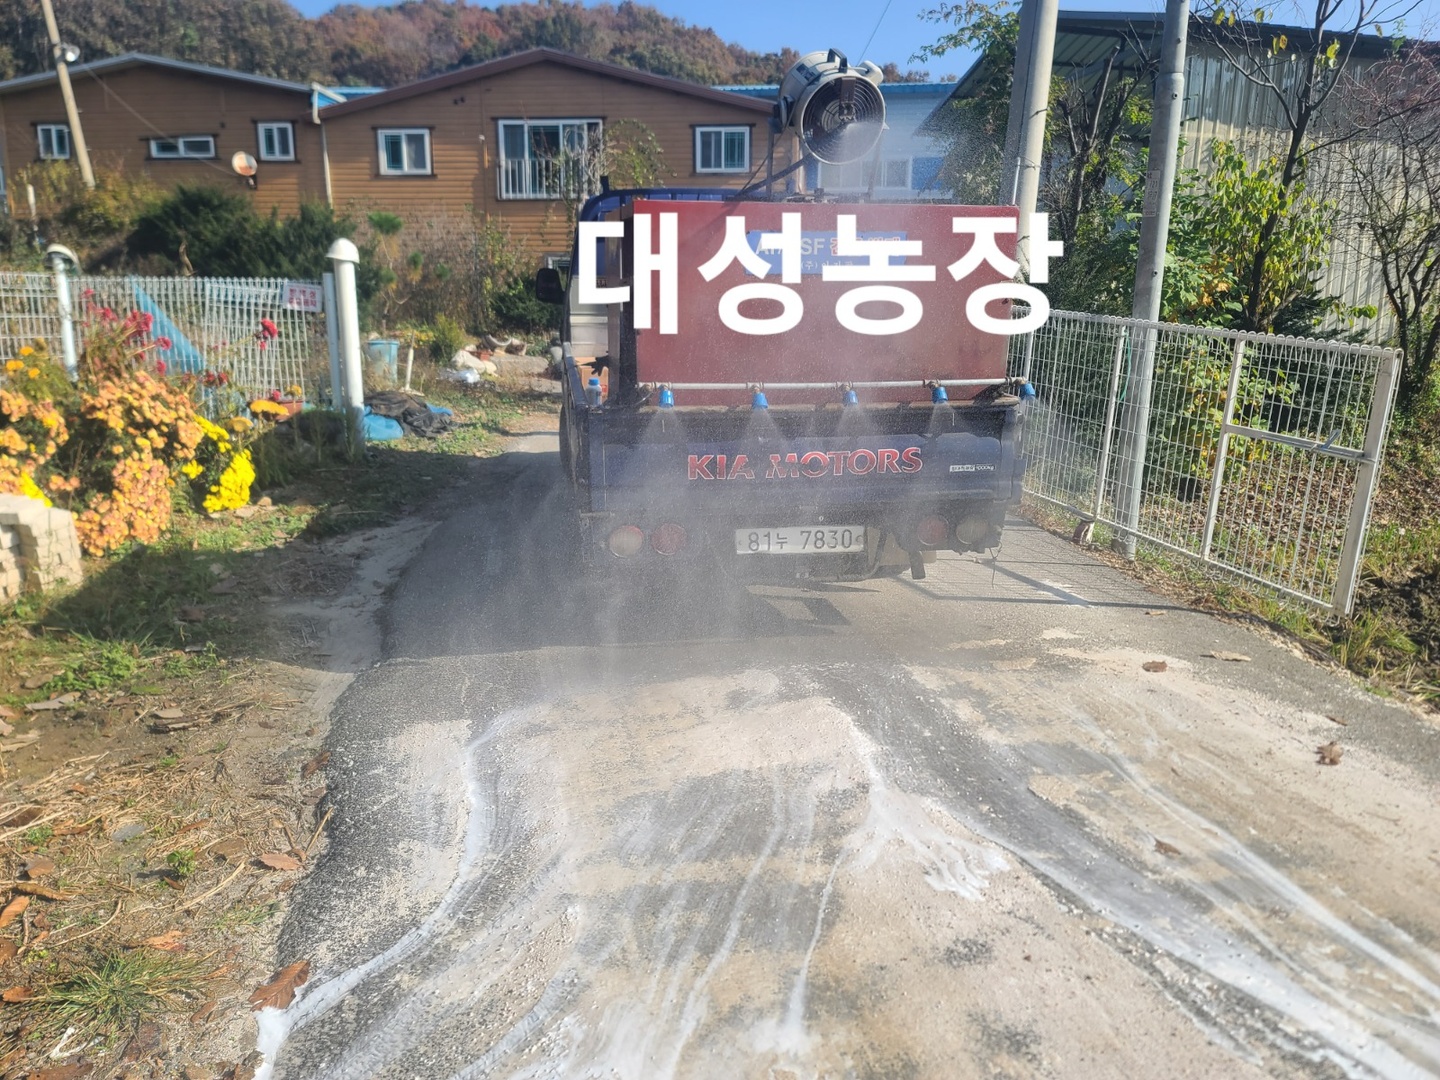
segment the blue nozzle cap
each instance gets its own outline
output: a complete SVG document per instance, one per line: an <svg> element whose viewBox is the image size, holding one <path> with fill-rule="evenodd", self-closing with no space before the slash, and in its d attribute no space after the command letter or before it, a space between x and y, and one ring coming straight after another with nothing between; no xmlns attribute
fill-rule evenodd
<svg viewBox="0 0 1440 1080"><path fill-rule="evenodd" d="M845 406L853 406L858 405L858 394L852 389L848 389L843 392L842 403Z"/></svg>
<svg viewBox="0 0 1440 1080"><path fill-rule="evenodd" d="M673 391L668 387L661 387L659 391L657 403L659 408L666 409L673 408L675 403Z"/></svg>
<svg viewBox="0 0 1440 1080"><path fill-rule="evenodd" d="M938 384L932 388L932 404L940 404L948 402L948 395L944 386Z"/></svg>
<svg viewBox="0 0 1440 1080"><path fill-rule="evenodd" d="M756 390L753 394L752 399L752 409L759 410L768 409L768 401L764 392L760 390Z"/></svg>
<svg viewBox="0 0 1440 1080"><path fill-rule="evenodd" d="M1020 390L1020 397L1024 400L1031 400L1037 398L1037 393L1035 387L1027 381L1022 383Z"/></svg>

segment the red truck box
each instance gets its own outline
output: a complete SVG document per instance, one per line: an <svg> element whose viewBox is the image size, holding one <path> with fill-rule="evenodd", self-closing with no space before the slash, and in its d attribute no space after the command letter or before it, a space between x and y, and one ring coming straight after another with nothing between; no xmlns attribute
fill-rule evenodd
<svg viewBox="0 0 1440 1080"><path fill-rule="evenodd" d="M669 201L636 200L626 217L650 216L642 232L633 219L626 231L624 262L626 283L634 287L636 259L651 254L650 327L634 309L636 373L640 383L764 385L771 404L818 402L837 398L836 384L960 379L999 380L1005 376L1008 336L973 326L966 303L977 290L988 289L980 309L992 319L1009 322L1013 291L1016 208L936 205ZM716 390L676 389L676 404L744 404L750 399L744 388ZM926 389L915 387L857 387L861 402L929 400ZM904 243L904 254L877 254L864 246L878 240ZM661 322L667 288L674 300L673 334ZM949 387L951 399L968 399L983 387ZM783 389L786 383L820 384L816 390Z"/></svg>

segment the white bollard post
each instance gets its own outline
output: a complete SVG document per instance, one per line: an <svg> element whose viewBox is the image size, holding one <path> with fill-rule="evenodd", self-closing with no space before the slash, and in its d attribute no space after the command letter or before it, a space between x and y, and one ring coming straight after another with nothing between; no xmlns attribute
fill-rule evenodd
<svg viewBox="0 0 1440 1080"><path fill-rule="evenodd" d="M356 281L356 266L359 260L359 253L354 243L341 237L333 243L327 254L334 264L337 322L344 387L344 403L350 415L355 447L364 449L363 412L363 381Z"/></svg>
<svg viewBox="0 0 1440 1080"><path fill-rule="evenodd" d="M327 272L322 275L322 286L327 342L330 366L330 403L332 408L340 409L344 400L338 328L338 315L334 273Z"/></svg>
<svg viewBox="0 0 1440 1080"><path fill-rule="evenodd" d="M63 364L68 378L73 382L78 381L78 354L69 279L66 270L67 261L73 260L73 255L58 245L52 245L47 251L54 276L58 310L61 326L61 339Z"/></svg>

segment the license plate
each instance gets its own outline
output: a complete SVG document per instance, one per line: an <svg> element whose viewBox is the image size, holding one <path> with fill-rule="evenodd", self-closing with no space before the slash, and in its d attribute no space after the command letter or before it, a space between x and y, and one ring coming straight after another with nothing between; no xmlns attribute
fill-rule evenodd
<svg viewBox="0 0 1440 1080"><path fill-rule="evenodd" d="M737 554L808 554L862 552L866 550L865 528L861 526L794 526L735 530L735 546Z"/></svg>

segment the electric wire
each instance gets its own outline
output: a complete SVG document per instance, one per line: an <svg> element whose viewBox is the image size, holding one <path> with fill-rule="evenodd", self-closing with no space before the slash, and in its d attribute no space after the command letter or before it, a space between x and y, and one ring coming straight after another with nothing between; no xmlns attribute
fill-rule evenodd
<svg viewBox="0 0 1440 1080"><path fill-rule="evenodd" d="M864 59L877 33L894 0L886 0L886 3L872 30L870 35L865 44L860 51L859 58Z"/></svg>

